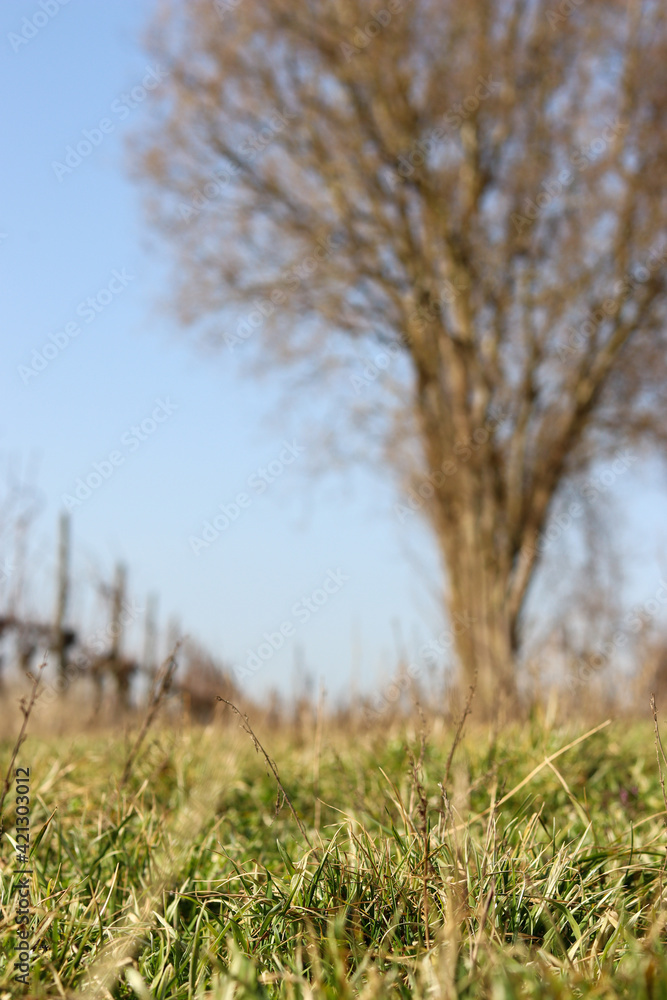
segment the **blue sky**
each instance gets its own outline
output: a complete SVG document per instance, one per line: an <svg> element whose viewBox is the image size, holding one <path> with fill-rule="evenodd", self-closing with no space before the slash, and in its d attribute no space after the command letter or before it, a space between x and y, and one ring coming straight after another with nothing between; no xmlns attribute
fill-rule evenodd
<svg viewBox="0 0 667 1000"><path fill-rule="evenodd" d="M74 496L77 482L98 470L100 485L72 509L75 578L71 617L92 628L101 610L92 597L93 580L109 576L118 558L129 564L130 590L141 606L149 590L158 593L161 623L176 614L182 627L231 664L239 664L284 622L295 626L280 650L245 682L249 690L290 689L298 652L335 695L354 687L368 688L394 665L396 622L409 649L440 631L438 561L433 540L416 519L400 525L392 511L393 496L388 481L359 471L342 479L312 482L291 423L271 420L279 389L243 378L229 351L218 359L198 355L161 307L168 269L149 242L138 192L127 177L124 137L141 123L140 87L152 65L140 48L141 31L152 5L144 0L103 3L9 0L0 11L3 158L0 251L3 365L1 372L0 454L4 462L32 463L45 503L33 533L32 590L36 607L50 611L56 520L65 495ZM630 522L623 534L633 575L632 596L654 593L660 569L655 550L666 507L660 479L632 473L618 491ZM243 492L249 502L210 545L195 555L189 540ZM293 608L339 570L348 579L305 621ZM271 462L276 479L260 493L248 480ZM91 150L64 170L68 148L86 140ZM287 464L286 440L298 451Z"/></svg>
<svg viewBox="0 0 667 1000"><path fill-rule="evenodd" d="M56 523L64 494L75 496L76 481L106 466L112 451L122 456L110 476L72 511L73 552L76 571L71 615L93 627L103 610L92 598L92 582L110 574L117 558L127 561L131 591L141 605L150 590L158 593L161 624L175 614L183 628L229 662L239 663L284 621L292 620L292 606L318 589L331 569L350 577L246 684L262 690L273 684L286 691L292 683L295 659L301 654L314 673L325 677L329 691L342 693L351 682L369 687L384 663L388 671L395 662L392 620L400 620L407 641L416 628L427 638L438 625L438 561L428 535L415 523L407 534L394 518L388 485L359 473L337 482L313 482L299 453L261 494L247 484L250 477L280 459L286 440L300 446L291 423L269 420L277 398L270 384L244 380L227 352L218 359L198 356L161 308L167 268L150 247L139 194L127 177L124 136L141 121L142 107L129 108L125 95L141 83L150 65L140 46L141 30L151 6L147 3L86 4L70 0L25 45L10 41L40 9L39 4L11 2L0 10L1 67L4 101L0 266L2 274L2 347L0 450L4 461L32 463L45 505L33 533L32 589L36 608L50 612ZM243 491L252 501L209 548L194 554L188 541ZM53 163L66 163L66 149L85 139L85 129L100 143L67 174ZM157 399L176 409L150 432ZM51 340L47 365L36 374L27 371ZM142 442L131 431L148 420ZM415 552L427 573L410 568ZM108 132L92 132L106 118Z"/></svg>

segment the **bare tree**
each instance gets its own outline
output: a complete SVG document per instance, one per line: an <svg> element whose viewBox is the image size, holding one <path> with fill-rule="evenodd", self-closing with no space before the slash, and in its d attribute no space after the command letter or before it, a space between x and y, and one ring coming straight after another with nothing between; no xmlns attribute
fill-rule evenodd
<svg viewBox="0 0 667 1000"><path fill-rule="evenodd" d="M310 373L352 364L372 349L385 375L353 366L347 411L353 425L362 414L369 434L382 429L387 460L414 461L404 506L429 514L446 566L450 615L467 626L457 629L458 655L468 682L479 669L479 691L488 706L513 693L526 596L540 561L540 542L556 500L570 477L627 446L664 447L667 392L665 309L667 118L667 26L657 0L380 0L381 7L354 0L164 0L149 38L166 80L154 94L152 125L137 138L136 165L148 184L154 221L177 251L177 300L186 323L209 317L211 341L267 362L306 363Z"/></svg>

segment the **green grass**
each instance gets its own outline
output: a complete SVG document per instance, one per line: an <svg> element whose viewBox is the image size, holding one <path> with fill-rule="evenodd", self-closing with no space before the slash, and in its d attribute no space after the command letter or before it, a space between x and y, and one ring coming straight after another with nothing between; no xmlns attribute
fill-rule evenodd
<svg viewBox="0 0 667 1000"><path fill-rule="evenodd" d="M363 732L325 731L319 763L312 738L292 739L287 731L257 732L280 769L281 779L314 847L310 850L265 763L235 721L208 730L162 730L150 737L124 789L119 787L128 741L85 737L43 741L30 734L18 762L31 767L32 879L33 916L31 996L270 998L510 997L667 997L664 810L650 720L644 725L615 722L546 764L517 791L513 791L537 766L584 731L548 730L538 721L497 735L474 727L457 750L444 797L441 788L453 733L434 723L420 763L420 737L409 727ZM16 949L13 791L9 793L2 846L0 996L19 995L14 966ZM6 766L12 747L0 747L0 764Z"/></svg>

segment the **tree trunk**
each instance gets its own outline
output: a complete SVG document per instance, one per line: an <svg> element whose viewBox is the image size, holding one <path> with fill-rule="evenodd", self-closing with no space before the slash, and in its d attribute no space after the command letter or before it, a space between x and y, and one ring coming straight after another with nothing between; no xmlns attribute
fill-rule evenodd
<svg viewBox="0 0 667 1000"><path fill-rule="evenodd" d="M475 714L487 718L505 709L511 710L517 702L516 669L516 623L511 619L507 604L509 577L503 570L498 555L483 537L471 542L464 529L446 537L440 536L449 582L448 608L456 641L456 647L462 684L476 686L473 707ZM470 517L469 528L475 526Z"/></svg>
<svg viewBox="0 0 667 1000"><path fill-rule="evenodd" d="M454 635L462 685L475 685L474 711L482 717L494 716L505 708L510 710L517 700L516 663L518 648L518 620L521 604L510 600L513 563L502 489L498 487L492 447L492 433L488 424L481 428L479 418L473 418L461 408L457 417L454 441L470 443L460 448L443 431L443 422L433 404L437 393L421 392L420 397L421 423L433 490L430 512L445 566L448 585L447 605ZM475 427L485 432L475 437Z"/></svg>

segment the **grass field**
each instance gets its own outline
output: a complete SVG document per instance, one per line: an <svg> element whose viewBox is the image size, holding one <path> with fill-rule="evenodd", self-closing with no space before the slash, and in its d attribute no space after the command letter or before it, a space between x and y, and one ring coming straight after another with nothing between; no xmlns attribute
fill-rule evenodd
<svg viewBox="0 0 667 1000"><path fill-rule="evenodd" d="M471 723L446 772L454 732L437 719L422 727L408 722L360 732L327 725L294 731L256 726L257 734L275 762L296 818L263 757L232 715L223 723L203 728L160 728L150 732L123 786L120 781L130 744L129 736L102 734L41 739L30 732L16 763L30 769L31 965L27 987L17 981L17 887L13 785L4 807L0 995L65 996L261 998L509 997L667 997L664 806L650 716L645 723L614 722L558 753L585 733L585 728L550 728L541 719L494 734ZM0 763L6 769L13 741L3 740Z"/></svg>

